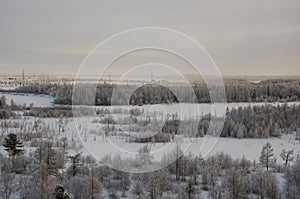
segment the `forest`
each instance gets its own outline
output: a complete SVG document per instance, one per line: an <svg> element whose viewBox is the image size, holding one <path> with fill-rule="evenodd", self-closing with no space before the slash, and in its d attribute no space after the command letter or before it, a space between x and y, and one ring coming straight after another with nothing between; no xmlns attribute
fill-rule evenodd
<svg viewBox="0 0 300 199"><path fill-rule="evenodd" d="M235 199L246 198L268 198L277 199L281 198L298 199L300 195L300 155L295 156L293 150L289 151L283 150L281 154L282 159L278 160L274 158L272 145L268 143L261 149L260 162L250 161L244 158L240 159L233 159L230 155L222 153L206 158L191 155L183 155L178 146L172 153L164 155L161 161L165 161L172 156L178 156L177 160L165 168L153 172L141 174L131 174L112 169L104 165L100 165L90 156L83 156L81 152L71 155L66 153L68 146L63 144L59 145L51 141L35 141L36 150L28 153L24 152L24 144L16 134L8 134L2 142L9 156L0 155L1 167L0 194L1 198L8 199L14 194L21 198L39 199L44 198L62 199L73 198L83 199L90 198L101 198L105 192L111 198L127 197L132 198L169 198L185 198L189 199L202 198L204 193L210 198L231 198ZM282 176L286 183L280 187L275 176ZM142 151L147 151L147 144ZM139 161L138 156L135 161Z"/></svg>
<svg viewBox="0 0 300 199"><path fill-rule="evenodd" d="M258 83L254 83L244 80L239 80L233 79L231 80L225 80L224 84L227 102L285 102L300 101L300 80L265 80ZM120 104L126 104L126 99L130 99L130 105L137 105L152 104L171 103L178 102L177 97L184 100L180 102L193 102L193 96L188 96L192 93L186 93L186 85L170 85L169 88L157 84L153 84L146 84L140 87L130 96L119 96ZM69 84L65 83L61 84L56 83L52 84L46 83L41 84L36 83L25 86L22 86L12 91L15 92L33 93L44 94L48 94L55 97L55 103L60 104L72 104L73 83ZM117 85L105 83L99 83L96 90L95 105L111 105L111 98L113 91ZM191 85L197 98L198 103L211 103L209 92L205 83L201 82L194 82L196 83L191 83ZM122 90L123 93L127 93L126 91L136 87L132 85L128 84L126 85L118 85L118 89ZM82 83L86 87L90 85L86 83ZM175 96L173 90L179 96Z"/></svg>

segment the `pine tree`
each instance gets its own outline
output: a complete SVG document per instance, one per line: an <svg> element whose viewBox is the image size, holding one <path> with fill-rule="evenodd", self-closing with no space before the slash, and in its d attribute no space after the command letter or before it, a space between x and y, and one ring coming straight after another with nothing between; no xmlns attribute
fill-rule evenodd
<svg viewBox="0 0 300 199"><path fill-rule="evenodd" d="M10 153L9 154L10 156L14 156L18 154L21 154L23 152L23 148L24 146L22 142L18 140L17 135L11 133L11 134L8 135L5 139L5 143L2 145L4 146L6 151Z"/></svg>
<svg viewBox="0 0 300 199"><path fill-rule="evenodd" d="M299 159L296 163L289 168L286 169L285 174L285 181L286 181L284 189L284 193L286 197L286 198L293 199L299 199L300 197L300 161Z"/></svg>
<svg viewBox="0 0 300 199"><path fill-rule="evenodd" d="M138 150L138 154L136 156L136 160L140 167L146 167L144 168L151 166L152 162L153 156L151 153L151 147L148 145L144 145L146 146L142 147Z"/></svg>
<svg viewBox="0 0 300 199"><path fill-rule="evenodd" d="M6 97L4 95L0 97L0 109L5 109L6 105Z"/></svg>
<svg viewBox="0 0 300 199"><path fill-rule="evenodd" d="M70 197L65 191L64 187L59 185L57 185L55 189L55 191L54 195L55 199L70 199Z"/></svg>
<svg viewBox="0 0 300 199"><path fill-rule="evenodd" d="M52 144L53 143L49 142L47 144L46 158L45 162L47 167L47 171L48 175L56 175L58 170L57 165L56 157L56 153L53 149Z"/></svg>
<svg viewBox="0 0 300 199"><path fill-rule="evenodd" d="M225 178L223 183L224 183L223 187L225 187L226 192L230 198L235 199L239 199L244 197L243 177L243 175L241 169L236 167L233 167L229 169L227 174Z"/></svg>
<svg viewBox="0 0 300 199"><path fill-rule="evenodd" d="M150 191L149 189L150 194L150 198L153 199L159 198L159 191L160 193L159 188L160 188L159 185L159 177L157 172L156 171L152 173L150 177Z"/></svg>
<svg viewBox="0 0 300 199"><path fill-rule="evenodd" d="M260 163L263 164L261 165L267 168L267 172L268 171L270 166L274 163L275 163L274 152L273 154L274 149L273 149L271 144L269 142L264 146L263 147L261 153L260 159Z"/></svg>
<svg viewBox="0 0 300 199"><path fill-rule="evenodd" d="M263 178L265 182L265 186L264 191L265 189L265 195L266 193L265 198L267 198L278 199L279 197L279 192L278 183L276 179L271 173L267 172L266 171L262 177Z"/></svg>
<svg viewBox="0 0 300 199"><path fill-rule="evenodd" d="M281 132L280 127L278 124L279 123L276 123L272 132L270 132L270 135L274 137L280 137L281 136Z"/></svg>
<svg viewBox="0 0 300 199"><path fill-rule="evenodd" d="M179 143L176 143L175 152L174 150L175 166L175 173L177 182L179 180L179 176L182 165L181 162L182 164L182 157L183 153L182 151Z"/></svg>
<svg viewBox="0 0 300 199"><path fill-rule="evenodd" d="M219 176L220 170L220 163L217 157L211 156L213 157L209 157L205 164L205 167L202 174L202 181L205 189L208 190L211 196L211 198L216 198L216 187Z"/></svg>
<svg viewBox="0 0 300 199"><path fill-rule="evenodd" d="M101 198L102 191L102 187L101 183L96 179L98 178L92 178L94 177L80 174L73 177L73 175L68 181L68 190L72 196L72 198L76 198L89 199Z"/></svg>
<svg viewBox="0 0 300 199"><path fill-rule="evenodd" d="M197 197L197 187L192 180L189 180L189 181L186 188L185 187L185 191L187 195L188 199L196 199Z"/></svg>
<svg viewBox="0 0 300 199"><path fill-rule="evenodd" d="M68 156L68 157L71 161L71 165L72 164L70 171L71 169L71 174L73 177L77 175L79 173L79 169L81 157L82 152L80 153L78 153L72 156Z"/></svg>
<svg viewBox="0 0 300 199"><path fill-rule="evenodd" d="M133 188L132 193L133 191L133 193L136 197L137 198L139 199L144 198L144 192L143 187L140 181L138 181Z"/></svg>
<svg viewBox="0 0 300 199"><path fill-rule="evenodd" d="M0 157L1 164L0 165L0 198L7 199L9 199L12 194L14 190L14 184L15 174L11 172L12 170L12 165L9 159L10 158L2 158Z"/></svg>
<svg viewBox="0 0 300 199"><path fill-rule="evenodd" d="M299 140L299 144L300 142L300 128L298 128L296 134L296 138L294 139ZM300 122L299 123L300 125Z"/></svg>
<svg viewBox="0 0 300 199"><path fill-rule="evenodd" d="M53 149L52 144L51 142L42 143L42 141L37 149L36 149L34 154L35 162L38 166L39 168L43 167L45 168L46 176L52 175L56 175L58 170L57 158L57 154L55 150Z"/></svg>
<svg viewBox="0 0 300 199"><path fill-rule="evenodd" d="M131 182L129 177L131 176L128 173L122 172L121 177L120 183L120 187L122 192L122 197L126 197L126 191L128 191L130 187Z"/></svg>
<svg viewBox="0 0 300 199"><path fill-rule="evenodd" d="M151 173L150 178L150 182L149 186L150 190L149 189L150 194L150 198L156 199L154 198L160 198L163 192L169 191L171 186L171 182L168 170L158 170L160 171L155 171Z"/></svg>

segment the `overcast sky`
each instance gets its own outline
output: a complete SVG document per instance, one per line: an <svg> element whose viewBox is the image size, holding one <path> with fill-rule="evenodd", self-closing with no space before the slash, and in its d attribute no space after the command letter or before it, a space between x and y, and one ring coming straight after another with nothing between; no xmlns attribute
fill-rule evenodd
<svg viewBox="0 0 300 199"><path fill-rule="evenodd" d="M177 1L173 0L167 1L144 1L140 0L134 1L76 1L72 0L56 1L34 1L30 0L16 1L6 1L2 0L0 4L0 60L1 74L20 73L24 67L26 74L75 74L84 58L93 47L111 35L132 28L150 26L166 27L180 31L191 36L205 47L215 61L223 75L300 75L300 0L253 0L243 1L239 0L217 1L212 0L204 1Z"/></svg>

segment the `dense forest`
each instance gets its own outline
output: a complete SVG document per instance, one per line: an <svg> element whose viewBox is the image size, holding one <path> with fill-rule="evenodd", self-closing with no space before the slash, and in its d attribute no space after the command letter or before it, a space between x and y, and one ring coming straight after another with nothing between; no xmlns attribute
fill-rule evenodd
<svg viewBox="0 0 300 199"><path fill-rule="evenodd" d="M269 105L248 107L229 110L227 110L226 117L224 125L222 132L220 136L223 137L248 138L257 138L280 137L282 133L287 133L292 132L299 131L300 127L300 105L289 106L286 104L275 106ZM201 119L199 127L200 133L202 129L206 135L209 123L212 116L209 115L202 118Z"/></svg>
<svg viewBox="0 0 300 199"><path fill-rule="evenodd" d="M247 81L237 80L227 80L224 82L227 102L281 102L300 101L300 80L267 80L256 83L252 83ZM126 104L125 100L130 98L130 104L137 105L149 104L172 103L176 102L181 99L185 102L193 102L193 96L189 93L187 91L186 87L181 85L171 85L167 88L163 86L155 84L146 84L139 88L130 96L123 95L119 96L120 102ZM52 95L55 99L55 103L60 104L72 104L72 98L73 86L70 84L40 84L36 83L18 88L13 91L17 92L36 93ZM103 83L104 84L97 84L95 104L98 105L111 105L111 98L113 91L116 87L116 85ZM199 103L209 103L210 101L209 91L204 83L193 83L191 84ZM131 85L118 85L118 88L122 90L124 95L135 86ZM176 91L177 96L170 90Z"/></svg>
<svg viewBox="0 0 300 199"><path fill-rule="evenodd" d="M297 139L300 139L300 105L290 107L286 105L274 107L270 105L258 106L228 110L226 116L224 126L219 136L214 132L208 132L210 122L213 116L209 115L206 115L201 118L198 125L196 120L192 119L186 120L180 120L176 117L171 117L166 121L161 130L161 133L156 134L154 137L144 138L136 138L132 141L139 142L150 142L154 140L157 142L168 142L176 135L186 135L189 137L201 137L208 134L216 136L236 138L242 139L245 138L261 138L280 137L284 133L297 132ZM131 128L135 131L140 132L142 128ZM217 120L221 118L214 118ZM146 123L148 121L141 121Z"/></svg>

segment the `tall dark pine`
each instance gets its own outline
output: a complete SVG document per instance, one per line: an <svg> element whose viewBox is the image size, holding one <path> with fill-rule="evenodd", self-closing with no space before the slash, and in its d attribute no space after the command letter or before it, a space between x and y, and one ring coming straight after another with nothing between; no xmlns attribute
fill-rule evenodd
<svg viewBox="0 0 300 199"><path fill-rule="evenodd" d="M47 171L49 175L56 175L57 173L58 168L57 167L57 163L55 158L56 154L57 153L53 150L52 145L52 144L53 143L49 142L48 141L47 146L46 158L45 162L47 167Z"/></svg>
<svg viewBox="0 0 300 199"><path fill-rule="evenodd" d="M6 151L10 153L9 154L10 156L14 156L18 154L21 154L23 152L23 148L24 146L22 142L18 140L17 135L10 133L12 134L7 135L7 137L5 139L5 143L2 145L4 146Z"/></svg>
<svg viewBox="0 0 300 199"><path fill-rule="evenodd" d="M274 157L274 149L273 149L271 144L270 143L266 143L265 147L264 145L263 147L260 158L260 161L263 166L267 168L267 172L268 171L270 166L274 164L273 163L277 160Z"/></svg>
<svg viewBox="0 0 300 199"><path fill-rule="evenodd" d="M196 199L197 197L197 188L192 180L191 179L188 183L187 188L186 186L185 190L189 199Z"/></svg>
<svg viewBox="0 0 300 199"><path fill-rule="evenodd" d="M68 156L68 157L71 161L72 166L71 167L71 173L73 177L77 175L76 174L80 173L79 172L79 169L81 157L82 152L80 153L78 153L73 156Z"/></svg>

